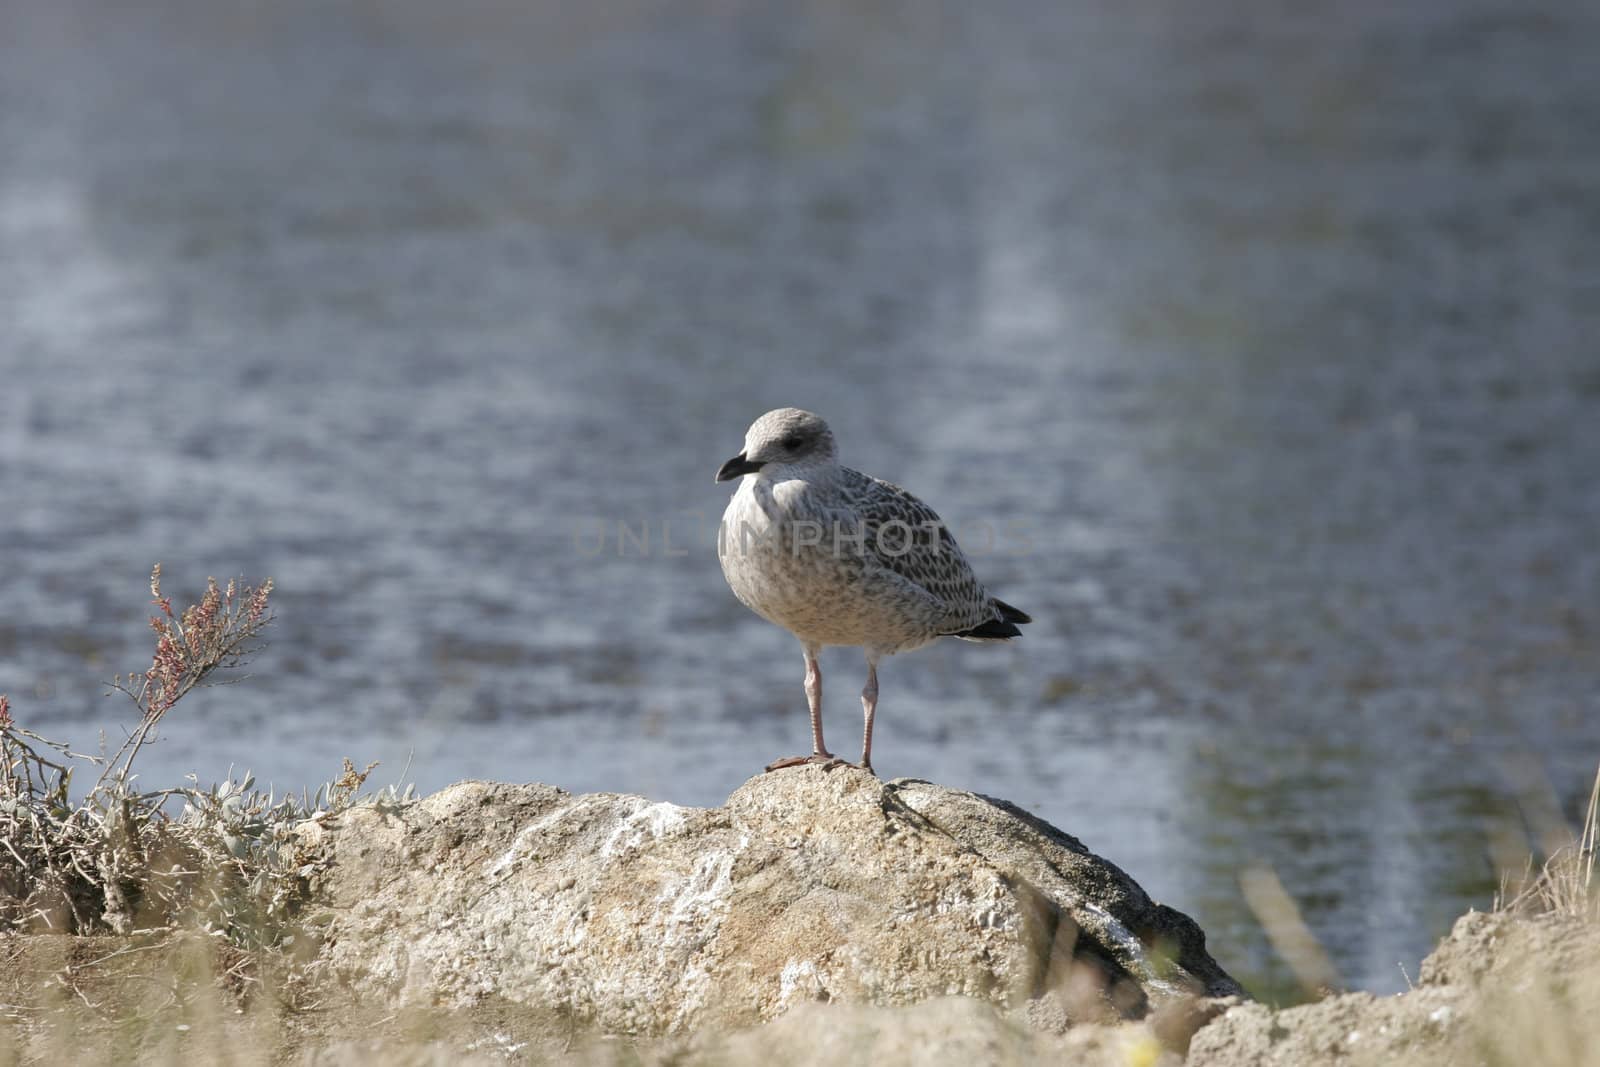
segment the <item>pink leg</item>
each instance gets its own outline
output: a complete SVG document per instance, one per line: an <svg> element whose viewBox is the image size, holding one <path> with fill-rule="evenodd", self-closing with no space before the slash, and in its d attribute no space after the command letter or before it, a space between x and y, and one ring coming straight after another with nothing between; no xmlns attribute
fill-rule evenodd
<svg viewBox="0 0 1600 1067"><path fill-rule="evenodd" d="M859 766L870 771L873 769L870 760L873 727L878 693L878 687L875 658L868 656L868 677L862 692L862 701L864 716L864 732L862 754Z"/></svg>
<svg viewBox="0 0 1600 1067"><path fill-rule="evenodd" d="M821 675L816 656L818 649L809 647L805 649L806 672L804 685L809 707L813 740L813 753L808 756L789 757L774 761L766 767L767 771L809 763L823 763L830 768L841 762L827 750L824 742L821 713Z"/></svg>

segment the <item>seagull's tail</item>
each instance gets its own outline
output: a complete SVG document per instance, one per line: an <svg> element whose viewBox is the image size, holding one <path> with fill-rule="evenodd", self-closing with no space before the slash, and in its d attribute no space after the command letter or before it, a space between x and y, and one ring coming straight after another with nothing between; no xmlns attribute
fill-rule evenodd
<svg viewBox="0 0 1600 1067"><path fill-rule="evenodd" d="M1002 641L1022 636L1018 624L1026 624L1032 621L1030 616L1016 608L996 598L991 598L990 603L999 616L976 627L948 635L966 640L975 641Z"/></svg>

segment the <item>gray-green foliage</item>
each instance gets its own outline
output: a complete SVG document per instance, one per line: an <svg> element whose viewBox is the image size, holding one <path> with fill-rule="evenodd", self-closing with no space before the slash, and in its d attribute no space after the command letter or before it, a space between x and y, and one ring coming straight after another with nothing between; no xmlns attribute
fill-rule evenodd
<svg viewBox="0 0 1600 1067"><path fill-rule="evenodd" d="M304 828L356 805L372 805L384 810L398 807L415 800L413 788L391 785L363 795L359 791L372 767L358 772L347 758L342 775L311 792L279 795L254 789L254 777L247 773L239 782L231 778L204 789L196 782L181 792L184 807L174 826L207 849L212 868L229 870L235 878L213 882L199 921L203 928L224 934L237 943L251 947L274 945L293 935L292 918L327 861Z"/></svg>

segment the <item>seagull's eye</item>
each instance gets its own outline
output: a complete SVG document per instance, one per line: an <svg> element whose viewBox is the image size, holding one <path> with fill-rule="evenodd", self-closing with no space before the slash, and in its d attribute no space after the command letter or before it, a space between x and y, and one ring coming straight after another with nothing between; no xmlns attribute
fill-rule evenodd
<svg viewBox="0 0 1600 1067"><path fill-rule="evenodd" d="M798 435L791 434L783 439L781 443L786 450L793 451L798 450L802 444L802 438Z"/></svg>

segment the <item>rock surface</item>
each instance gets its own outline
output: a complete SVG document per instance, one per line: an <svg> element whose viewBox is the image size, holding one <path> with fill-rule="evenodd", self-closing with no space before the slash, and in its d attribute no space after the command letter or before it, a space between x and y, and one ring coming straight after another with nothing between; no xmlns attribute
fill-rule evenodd
<svg viewBox="0 0 1600 1067"><path fill-rule="evenodd" d="M802 1005L772 1023L729 1034L709 1031L682 1042L662 1042L635 1050L641 1064L663 1066L686 1063L761 1064L765 1067L807 1067L818 1064L878 1067L1032 1067L1039 1064L1071 1064L1075 1067L1122 1067L1178 1063L1143 1024L1081 1024L1059 1035L1042 1033L1007 1017L988 1002L962 997L942 997L907 1006L890 1008L855 1005Z"/></svg>
<svg viewBox="0 0 1600 1067"><path fill-rule="evenodd" d="M1237 1005L1195 1034L1188 1067L1313 1067L1320 1064L1360 1065L1569 1064L1600 1062L1600 1019L1593 1010L1600 1000L1600 924L1570 915L1548 914L1531 917L1473 912L1458 919L1451 933L1422 964L1417 987L1401 995L1380 998L1368 993L1344 994L1278 1012L1256 1003Z"/></svg>
<svg viewBox="0 0 1600 1067"><path fill-rule="evenodd" d="M546 1011L578 1029L641 1036L748 1027L774 1019L810 1001L888 1007L954 995L987 1002L1039 1030L1062 1029L1070 1022L1135 1018L1190 997L1237 995L1240 988L1206 952L1202 931L1186 916L1151 900L1127 875L1067 835L1006 803L912 779L885 783L855 768L806 766L752 778L719 809L691 809L613 793L575 796L549 786L464 782L395 812L361 806L305 831L328 849L333 863L321 886L324 963L358 996L385 1004L458 1008L494 1000Z"/></svg>

